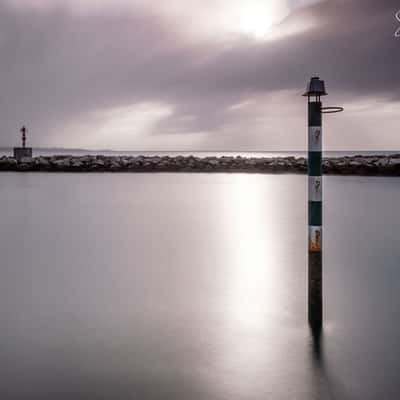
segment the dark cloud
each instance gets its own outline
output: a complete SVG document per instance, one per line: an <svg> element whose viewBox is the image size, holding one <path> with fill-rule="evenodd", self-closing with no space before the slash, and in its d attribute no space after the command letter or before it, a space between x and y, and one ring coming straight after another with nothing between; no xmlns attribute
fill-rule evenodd
<svg viewBox="0 0 400 400"><path fill-rule="evenodd" d="M383 98L389 101L400 101L400 82L397 76L400 59L400 40L393 37L397 27L394 12L400 7L397 1L361 0L323 2L295 10L278 28L283 30L298 22L313 21L312 27L296 34L262 42L243 38L232 41L196 39L161 14L137 7L134 11L109 13L75 14L65 8L38 10L32 8L18 9L0 5L0 89L1 145L15 143L17 127L25 122L34 129L36 142L44 146L50 137L62 132L64 126L74 121L84 121L93 111L150 102L170 105L175 112L162 120L152 129L152 133L208 132L210 138L234 120L226 108L251 98L260 99L279 91L292 91L300 93L310 75L318 73L326 80L333 99ZM78 132L75 141L77 146L85 142L79 135L91 135L91 132ZM285 112L286 104L281 104L281 111ZM274 112L279 112L280 107L275 105ZM303 101L297 98L293 102Z"/></svg>

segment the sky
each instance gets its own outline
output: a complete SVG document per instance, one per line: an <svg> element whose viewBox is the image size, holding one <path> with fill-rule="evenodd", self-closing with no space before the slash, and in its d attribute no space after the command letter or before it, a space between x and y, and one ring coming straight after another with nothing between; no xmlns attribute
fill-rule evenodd
<svg viewBox="0 0 400 400"><path fill-rule="evenodd" d="M60 147L126 150L251 151L306 150L306 99L301 96L310 77L316 75L325 80L328 96L323 98L324 106L344 106L344 113L324 116L324 149L329 150L400 150L400 86L400 39L394 36L400 24L395 15L400 8L400 2L395 0L167 0L0 0L0 146L14 146L20 142L19 128L24 124L28 127L28 143L35 147Z"/></svg>

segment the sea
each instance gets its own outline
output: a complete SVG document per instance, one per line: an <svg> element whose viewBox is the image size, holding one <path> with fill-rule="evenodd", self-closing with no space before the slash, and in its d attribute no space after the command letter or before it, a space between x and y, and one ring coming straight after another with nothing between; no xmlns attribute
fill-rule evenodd
<svg viewBox="0 0 400 400"><path fill-rule="evenodd" d="M307 177L301 175L170 173L89 173L32 173L0 172L0 395L0 399L81 400L244 400L395 399L400 397L400 177L324 176L323 282L324 326L318 339L310 330L307 321Z"/></svg>

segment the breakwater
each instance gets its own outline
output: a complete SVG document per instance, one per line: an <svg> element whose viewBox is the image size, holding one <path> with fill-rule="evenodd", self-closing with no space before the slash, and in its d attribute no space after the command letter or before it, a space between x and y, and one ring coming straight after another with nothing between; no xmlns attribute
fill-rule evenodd
<svg viewBox="0 0 400 400"><path fill-rule="evenodd" d="M95 155L79 156L58 155L54 156L41 156L17 160L12 157L0 157L0 171L24 171L29 172L33 171L54 172L236 172L259 173L295 173L302 174L307 172L307 159L302 157L282 157L268 158L234 157L228 156L214 157L178 156L113 156ZM323 158L323 173L337 175L371 175L400 176L400 153L391 155L361 155Z"/></svg>

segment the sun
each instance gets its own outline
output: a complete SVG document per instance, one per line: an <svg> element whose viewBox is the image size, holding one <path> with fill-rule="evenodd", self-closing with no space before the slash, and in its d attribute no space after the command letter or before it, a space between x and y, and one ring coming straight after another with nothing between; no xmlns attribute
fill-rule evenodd
<svg viewBox="0 0 400 400"><path fill-rule="evenodd" d="M234 5L232 9L234 16L233 20L235 21L233 28L239 33L250 36L257 39L262 39L266 37L274 24L284 18L288 11L285 1L267 0L242 0Z"/></svg>
<svg viewBox="0 0 400 400"><path fill-rule="evenodd" d="M263 4L259 3L255 3L243 4L242 8L240 11L238 28L240 32L260 38L266 35L270 29L273 24L273 18L271 14L271 10L268 9L268 5Z"/></svg>

